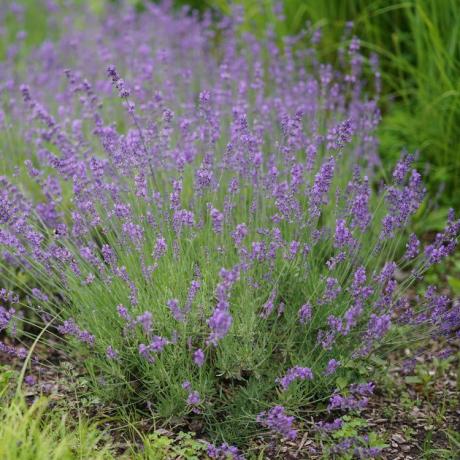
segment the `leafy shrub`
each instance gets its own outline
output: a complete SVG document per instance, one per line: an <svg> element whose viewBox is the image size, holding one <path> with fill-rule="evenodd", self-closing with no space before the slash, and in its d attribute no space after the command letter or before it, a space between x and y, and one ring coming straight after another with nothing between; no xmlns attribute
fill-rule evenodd
<svg viewBox="0 0 460 460"><path fill-rule="evenodd" d="M0 217L5 279L15 280L15 272L21 269L34 276L34 283L20 286L31 309L67 339L67 343L85 352L85 362L100 396L149 411L163 424L191 418L214 439L241 444L262 428L295 438L299 422L314 410L344 411L364 408L373 385L363 385L352 367L377 352L397 327L424 334L450 334L459 324L458 308L431 287L424 298L411 301L406 292L413 282L454 250L460 224L450 212L447 228L423 249L416 235L407 235L408 224L425 196L420 174L411 167L413 156L402 156L388 185L373 186L373 174L379 163L374 130L380 118L377 103L363 90L373 84L362 79L364 61L355 38L342 59L342 73L318 61L315 54L316 35L308 49L295 46L303 36L287 38L281 51L270 32L262 42L247 33L242 41L234 31L240 21L238 14L215 23L207 16L201 21L186 12L173 16L166 7L151 5L144 12L110 9L101 19L83 15L87 26L83 32L69 23L62 40L44 45L30 56L37 65L24 76L25 86L14 77L14 67L5 66L11 79L4 81L5 139L16 129L32 152L24 165L38 193L23 192L10 178L2 177ZM5 290L2 297L13 305L1 309L2 328L14 329L12 322L17 315L17 300ZM236 455L227 444L210 449L210 456ZM398 283L400 269L411 273ZM19 87L25 104L16 102ZM221 44L215 49L209 46L211 38ZM82 22L81 12L75 13L75 24Z"/></svg>

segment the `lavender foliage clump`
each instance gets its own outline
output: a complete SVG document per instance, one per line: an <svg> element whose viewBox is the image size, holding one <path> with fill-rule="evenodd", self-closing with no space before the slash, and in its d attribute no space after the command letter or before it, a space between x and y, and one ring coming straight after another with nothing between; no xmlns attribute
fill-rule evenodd
<svg viewBox="0 0 460 460"><path fill-rule="evenodd" d="M364 361L379 350L393 328L402 327L421 335L454 337L460 329L460 305L432 288L415 300L406 293L434 265L443 262L457 248L460 220L450 211L446 227L425 244L409 227L424 198L424 187L411 155L403 155L387 183L376 193L376 170L380 163L375 132L380 120L378 93L370 95L366 60L356 38L334 67L319 58L320 35L309 29L279 44L271 30L261 39L248 32L240 33L240 13L214 20L211 16L173 10L168 3L146 2L142 13L128 4L108 3L99 16L79 5L69 12L59 4L53 14L66 14L65 30L30 51L21 70L15 64L16 48L10 48L0 66L0 139L8 147L1 150L0 203L0 272L5 276L26 273L32 281L23 302L45 323L52 322L68 347L86 355L85 364L101 369L95 385L104 379L103 393L111 402L130 397L138 404L150 402L165 422L179 416L200 418L204 427L222 441L235 442L263 426L291 439L296 435L293 415L304 411L312 396L331 397L329 410L352 410L364 407L372 387L353 386L347 394L334 393L334 382L352 360ZM20 333L20 311L15 294L0 290L0 331L11 336ZM26 350L0 342L0 352L25 359ZM236 454L225 443L215 450L215 458ZM16 141L27 158L7 154L17 150ZM402 269L411 274L401 283L397 275ZM189 381L184 399L183 381Z"/></svg>

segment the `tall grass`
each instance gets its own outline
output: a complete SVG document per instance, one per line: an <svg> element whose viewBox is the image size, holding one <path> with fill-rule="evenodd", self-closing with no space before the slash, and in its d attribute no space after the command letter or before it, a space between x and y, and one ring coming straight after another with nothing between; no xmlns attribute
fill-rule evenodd
<svg viewBox="0 0 460 460"><path fill-rule="evenodd" d="M5 460L66 460L89 459L99 460L115 458L107 447L97 447L102 437L101 433L93 426L81 421L75 429L69 429L66 417L60 417L57 412L51 413L47 412L48 401L43 397L28 407L22 394L4 406L0 405L0 459Z"/></svg>

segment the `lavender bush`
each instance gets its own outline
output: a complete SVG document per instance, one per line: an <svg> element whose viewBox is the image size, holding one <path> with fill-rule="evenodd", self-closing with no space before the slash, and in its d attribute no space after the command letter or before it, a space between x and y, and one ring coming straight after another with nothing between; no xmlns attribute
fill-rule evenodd
<svg viewBox="0 0 460 460"><path fill-rule="evenodd" d="M369 97L380 83L362 80L362 66L377 64L359 53L359 40L345 37L338 69L318 61L314 52L321 38L311 30L287 40L279 47L270 31L263 42L248 34L238 35L239 15L215 22L184 11L174 15L167 5L148 5L146 11L110 8L99 17L81 10L63 11L65 28L56 42L45 42L31 53L26 71L15 66L13 49L0 67L2 160L7 175L0 178L0 239L3 279L23 292L24 304L83 354L95 389L103 398L147 410L162 423L177 422L178 418L197 418L211 437L240 444L257 431L268 429L293 439L305 415L322 408L329 411L360 410L371 388L363 385L354 369L394 338L395 331L452 335L459 324L459 306L431 287L422 298L408 296L408 288L430 268L454 251L460 226L452 211L445 230L425 246L410 231L410 221L425 197L421 176L411 165L414 157L404 154L387 184L376 184L377 144L373 132L379 120L378 101ZM0 314L0 329L12 329L21 306L5 289ZM227 444L213 451L217 458L231 451ZM29 274L28 282L21 284L18 272ZM297 45L309 37L311 46ZM348 392L338 382L352 385Z"/></svg>

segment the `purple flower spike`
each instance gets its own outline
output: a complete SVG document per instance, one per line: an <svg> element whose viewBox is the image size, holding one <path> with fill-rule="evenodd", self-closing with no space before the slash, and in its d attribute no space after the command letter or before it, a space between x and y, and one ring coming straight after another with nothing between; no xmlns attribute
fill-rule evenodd
<svg viewBox="0 0 460 460"><path fill-rule="evenodd" d="M220 460L245 460L245 458L239 451L237 447L228 445L227 443L223 443L218 447L208 443L207 454L210 458Z"/></svg>
<svg viewBox="0 0 460 460"><path fill-rule="evenodd" d="M316 424L315 426L317 430L322 432L329 433L336 431L342 428L343 424L343 420L339 418L338 418L331 422L325 422L321 421L317 423Z"/></svg>
<svg viewBox="0 0 460 460"><path fill-rule="evenodd" d="M335 240L335 248L342 248L345 246L349 246L353 245L354 241L352 234L346 226L346 222L342 219L338 219L336 223Z"/></svg>
<svg viewBox="0 0 460 460"><path fill-rule="evenodd" d="M202 402L202 401L201 397L198 391L192 389L192 384L188 381L184 381L182 385L182 388L187 391L188 395L186 402L188 405L192 407L192 411L199 414L200 412L199 408L196 406L199 406Z"/></svg>
<svg viewBox="0 0 460 460"><path fill-rule="evenodd" d="M199 367L202 367L204 363L205 359L205 355L202 349L198 349L194 352L193 356L193 360L195 364Z"/></svg>
<svg viewBox="0 0 460 460"><path fill-rule="evenodd" d="M296 380L313 380L313 374L310 368L304 367L296 366L290 369L289 369L285 376L276 380L282 387L285 392L292 382Z"/></svg>
<svg viewBox="0 0 460 460"><path fill-rule="evenodd" d="M176 299L172 299L167 301L167 305L173 316L176 320L181 322L184 321L185 317L183 312L180 308L179 305L179 301Z"/></svg>
<svg viewBox="0 0 460 460"><path fill-rule="evenodd" d="M311 319L312 315L312 309L311 305L307 303L307 304L302 305L298 312L299 320L299 322L303 325L305 324Z"/></svg>
<svg viewBox="0 0 460 460"><path fill-rule="evenodd" d="M224 338L227 334L229 330L232 323L232 316L227 312L219 309L215 309L213 314L209 320L208 319L208 324L212 332L209 337L208 342L216 346L218 341Z"/></svg>
<svg viewBox="0 0 460 460"><path fill-rule="evenodd" d="M326 368L324 372L324 375L328 376L333 374L339 368L341 363L335 359L331 359L328 363Z"/></svg>
<svg viewBox="0 0 460 460"><path fill-rule="evenodd" d="M292 416L288 416L285 412L285 407L278 405L266 412L261 412L257 417L257 421L264 426L277 433L281 434L282 436L292 440L296 438L297 434L297 430L293 429L294 417Z"/></svg>
<svg viewBox="0 0 460 460"><path fill-rule="evenodd" d="M118 353L112 346L108 346L106 350L106 355L109 360L114 360L118 359Z"/></svg>

